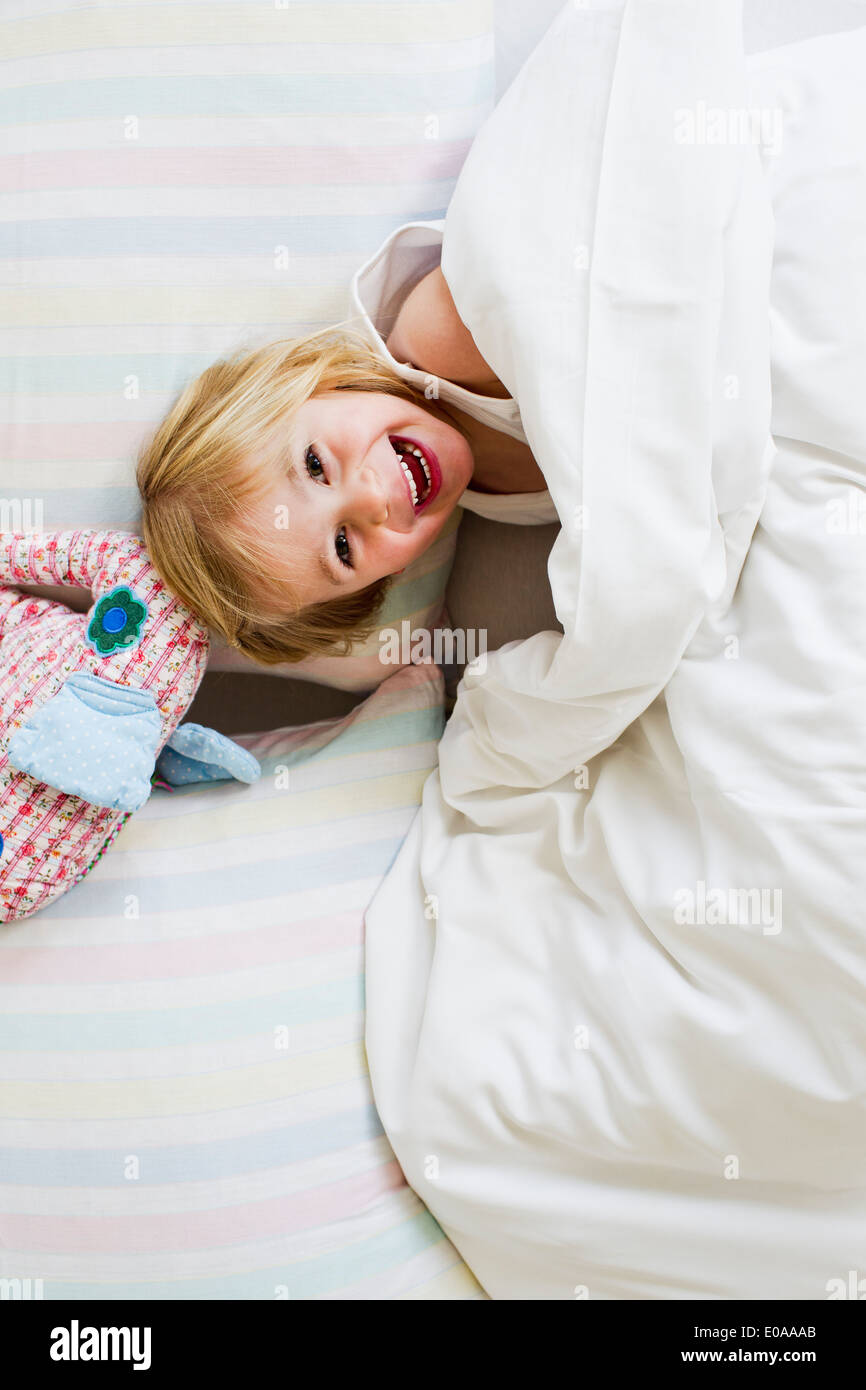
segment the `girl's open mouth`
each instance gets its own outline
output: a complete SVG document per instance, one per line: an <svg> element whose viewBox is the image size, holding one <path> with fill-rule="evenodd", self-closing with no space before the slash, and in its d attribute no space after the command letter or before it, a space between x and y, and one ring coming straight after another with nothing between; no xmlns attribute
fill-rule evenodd
<svg viewBox="0 0 866 1390"><path fill-rule="evenodd" d="M423 510L433 501L441 486L441 471L435 453L415 439L403 436L389 436L389 440L398 456L416 512Z"/></svg>

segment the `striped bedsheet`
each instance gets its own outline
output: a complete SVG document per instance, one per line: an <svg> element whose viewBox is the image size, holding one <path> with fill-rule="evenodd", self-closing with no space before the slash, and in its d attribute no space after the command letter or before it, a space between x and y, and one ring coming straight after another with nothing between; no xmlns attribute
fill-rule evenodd
<svg viewBox="0 0 866 1390"><path fill-rule="evenodd" d="M407 1185L376 1114L364 1046L364 910L392 861L415 813L444 725L442 677L437 667L399 670L345 718L240 738L263 765L261 782L157 790L86 879L50 909L0 931L0 1277L47 1299L478 1299L486 1296L422 1202Z"/></svg>

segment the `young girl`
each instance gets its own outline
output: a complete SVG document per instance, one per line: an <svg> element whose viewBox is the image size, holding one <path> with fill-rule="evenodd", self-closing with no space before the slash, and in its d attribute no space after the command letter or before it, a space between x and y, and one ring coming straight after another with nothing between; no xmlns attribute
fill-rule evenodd
<svg viewBox="0 0 866 1390"><path fill-rule="evenodd" d="M456 505L516 525L557 521L556 511L524 436L517 405L482 358L457 312L439 266L444 221L406 223L393 232L351 281L354 322L235 354L214 364L186 387L139 458L137 477L142 499L142 532L153 563L163 578L216 633L258 663L270 664L300 659L314 652L334 654L369 635L392 578L428 549Z"/></svg>

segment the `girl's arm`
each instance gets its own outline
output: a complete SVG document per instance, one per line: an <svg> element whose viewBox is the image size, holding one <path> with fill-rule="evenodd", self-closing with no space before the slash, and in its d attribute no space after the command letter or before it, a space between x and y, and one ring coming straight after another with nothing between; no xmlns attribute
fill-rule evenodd
<svg viewBox="0 0 866 1390"><path fill-rule="evenodd" d="M469 331L460 318L441 268L437 267L419 281L404 300L385 345L394 358L480 394L508 398L509 392L495 376L479 352Z"/></svg>
<svg viewBox="0 0 866 1390"><path fill-rule="evenodd" d="M107 562L116 564L118 551L125 543L135 548L140 545L136 538L110 531L78 530L48 534L0 532L0 584L14 585L23 584L34 585L71 586L92 589L96 578Z"/></svg>

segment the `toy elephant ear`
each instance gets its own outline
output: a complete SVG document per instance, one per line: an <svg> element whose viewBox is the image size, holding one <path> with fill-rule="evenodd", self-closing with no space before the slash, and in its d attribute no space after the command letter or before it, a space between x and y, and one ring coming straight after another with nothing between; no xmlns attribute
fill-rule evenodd
<svg viewBox="0 0 866 1390"><path fill-rule="evenodd" d="M14 734L8 744L9 763L42 783L97 806L126 811L137 811L150 796L152 775L163 724L152 694L83 672L75 672Z"/></svg>
<svg viewBox="0 0 866 1390"><path fill-rule="evenodd" d="M178 726L169 738L157 761L156 767L158 775L173 786L231 778L246 783L253 783L261 776L261 768L257 760L239 745L221 734L197 724L188 722Z"/></svg>

